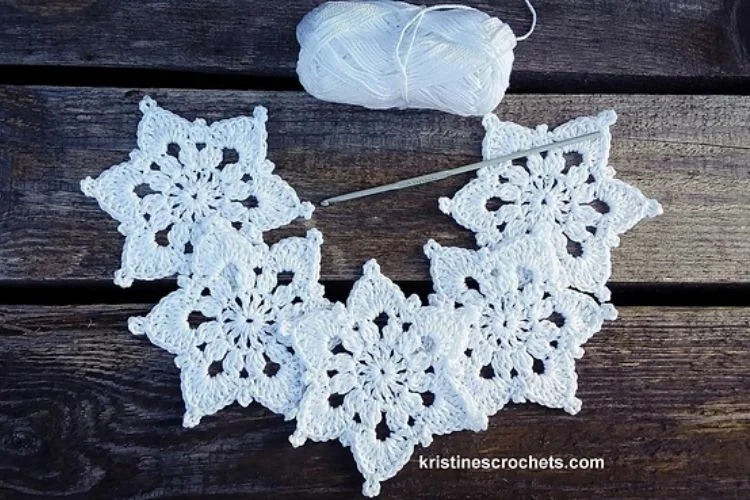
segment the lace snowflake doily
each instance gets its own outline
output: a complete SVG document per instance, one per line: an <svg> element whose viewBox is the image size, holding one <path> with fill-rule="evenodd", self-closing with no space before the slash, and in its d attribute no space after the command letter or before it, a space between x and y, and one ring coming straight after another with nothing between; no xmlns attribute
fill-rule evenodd
<svg viewBox="0 0 750 500"><path fill-rule="evenodd" d="M423 306L418 296L406 298L397 286L381 274L378 264L373 260L364 265L364 276L356 282L345 306L337 304L331 309L312 312L299 319L292 332L293 344L306 369L304 380L306 389L297 414L297 429L290 439L294 446L301 446L307 438L317 441L338 440L351 448L358 467L366 480L362 493L368 496L378 495L382 481L395 475L408 461L416 444L428 446L434 436L464 429L480 430L486 428L487 418L475 410L458 377L460 370L455 366L466 347L468 328L477 321L478 311L469 307L458 310L445 304Z"/></svg>
<svg viewBox="0 0 750 500"><path fill-rule="evenodd" d="M299 217L310 218L314 207L309 203L301 203L292 187L273 173L274 165L267 158L266 132L267 110L261 106L256 107L252 117L240 117L218 121L209 125L202 118L191 122L159 107L153 99L146 97L139 103L143 116L138 126L137 137L138 148L130 153L130 159L103 172L97 179L87 178L81 182L81 190L88 196L96 198L101 208L120 222L118 229L125 237L121 268L115 274L115 283L124 287L130 286L135 279L152 280L186 273L198 235L195 230L205 218L218 215L232 222L244 234L254 241L261 241L262 232L280 227Z"/></svg>
<svg viewBox="0 0 750 500"><path fill-rule="evenodd" d="M294 416L302 394L302 381L300 364L288 338L279 334L280 325L324 306L323 287L319 283L321 233L315 229L308 231L306 238L286 238L270 247L262 243L253 243L223 220L206 221L190 264L190 275L178 277L179 289L163 298L146 317L130 317L129 328L133 334L146 334L152 343L176 355L175 363L181 370L182 393L186 408L184 427L191 427L198 424L202 416L209 415L236 401L245 407L255 400L272 411L290 418Z"/></svg>
<svg viewBox="0 0 750 500"><path fill-rule="evenodd" d="M503 240L511 239L534 232L543 232L551 238L562 267L572 286L582 291L593 293L602 300L609 300L609 293L605 285L611 273L610 249L619 245L618 235L628 230L644 217L653 217L662 213L661 207L656 201L648 199L635 188L614 178L615 170L608 165L611 137L609 128L616 120L615 111L604 111L597 116L574 119L550 131L545 124L532 130L510 122L502 122L494 115L488 115L482 120L487 132L483 142L483 157L487 160L515 152L597 132L600 136L543 153L528 155L525 166L511 161L480 170L476 179L464 186L452 199L440 198L439 205L441 210L475 233L478 245L491 247Z"/></svg>
<svg viewBox="0 0 750 500"><path fill-rule="evenodd" d="M436 293L430 297L431 301L450 301L456 306L473 306L480 309L481 317L476 327L469 328L468 347L463 353L463 383L485 415L493 415L510 401L515 403L532 402L553 408L561 408L572 414L579 412L581 402L574 396L577 388L574 360L583 354L582 344L601 328L603 321L616 319L616 312L612 304L600 304L588 295L567 287L551 247L537 237L523 236L516 240L506 240L491 251L485 247L477 251L442 246L431 240L424 248L431 262L431 272Z"/></svg>
<svg viewBox="0 0 750 500"><path fill-rule="evenodd" d="M364 480L363 495L378 495L381 482L394 476L408 461L417 445L428 446L435 436L462 430L484 430L490 417L509 403L531 402L575 414L581 409L574 362L583 355L583 344L616 314L606 284L611 272L610 253L622 234L643 218L661 214L661 205L617 179L608 162L614 111L576 119L549 131L545 125L530 129L486 115L483 153L485 160L597 132L598 136L516 161L486 167L452 197L438 200L441 210L475 233L479 249L445 247L430 239L425 246L434 287L426 305L416 296L408 297L370 260L344 304L326 301L319 279L322 235L315 229L269 246L263 241L263 232L312 214L312 204L300 202L292 187L272 173L273 164L266 159L265 109L257 106L254 115L207 124L199 119L191 123L161 108L147 96L140 105L144 115L138 127L138 146L128 161L82 182L82 190L118 221L126 242L115 282L126 287L135 279L154 279L177 275L178 289L162 299L146 316L130 318L128 329L175 355L186 409L183 424L188 428L235 401L244 406L255 401L297 423L290 441L296 447L310 441L338 440L350 449Z"/></svg>

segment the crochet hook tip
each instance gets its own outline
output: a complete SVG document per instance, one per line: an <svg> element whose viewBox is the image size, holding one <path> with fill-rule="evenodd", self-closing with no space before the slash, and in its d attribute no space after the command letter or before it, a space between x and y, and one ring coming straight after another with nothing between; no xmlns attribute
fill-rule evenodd
<svg viewBox="0 0 750 500"><path fill-rule="evenodd" d="M320 205L322 207L326 207L330 206L331 202L327 199L322 201L321 200Z"/></svg>

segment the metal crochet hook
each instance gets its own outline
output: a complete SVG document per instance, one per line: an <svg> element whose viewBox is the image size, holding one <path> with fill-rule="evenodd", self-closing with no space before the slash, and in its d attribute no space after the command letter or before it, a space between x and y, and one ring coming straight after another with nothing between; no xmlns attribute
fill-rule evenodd
<svg viewBox="0 0 750 500"><path fill-rule="evenodd" d="M477 170L489 166L526 157L530 155L552 150L600 136L601 132L597 131L572 138L516 152L496 158L447 170L406 179L393 183L357 191L329 198L320 202L321 206L326 207L338 203L370 196L390 191L398 190L441 180L453 176Z"/></svg>

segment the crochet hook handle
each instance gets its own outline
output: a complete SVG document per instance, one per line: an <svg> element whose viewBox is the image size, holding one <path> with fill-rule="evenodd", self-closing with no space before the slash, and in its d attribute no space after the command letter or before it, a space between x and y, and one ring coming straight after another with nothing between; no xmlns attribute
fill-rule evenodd
<svg viewBox="0 0 750 500"><path fill-rule="evenodd" d="M597 131L579 136L513 153L496 158L451 169L406 179L393 183L357 191L329 198L321 201L320 205L325 207L338 203L370 196L390 191L398 190L441 180L453 176L481 169L481 168L522 158L535 154L566 146L599 136L601 132Z"/></svg>

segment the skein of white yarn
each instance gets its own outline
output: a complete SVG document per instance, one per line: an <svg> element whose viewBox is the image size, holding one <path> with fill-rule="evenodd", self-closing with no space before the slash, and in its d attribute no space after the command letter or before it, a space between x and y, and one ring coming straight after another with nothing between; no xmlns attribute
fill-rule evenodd
<svg viewBox="0 0 750 500"><path fill-rule="evenodd" d="M516 43L530 35L536 25L536 14L529 0L525 0L532 13L532 27L526 35L516 38L507 24L476 9L462 5L441 5L421 7L398 1L384 0L328 1L308 13L297 26L297 38L301 47L297 70L302 86L314 97L328 101L359 105L372 109L402 108L422 108L439 110L463 116L482 116L493 111L500 103L508 87Z"/></svg>

